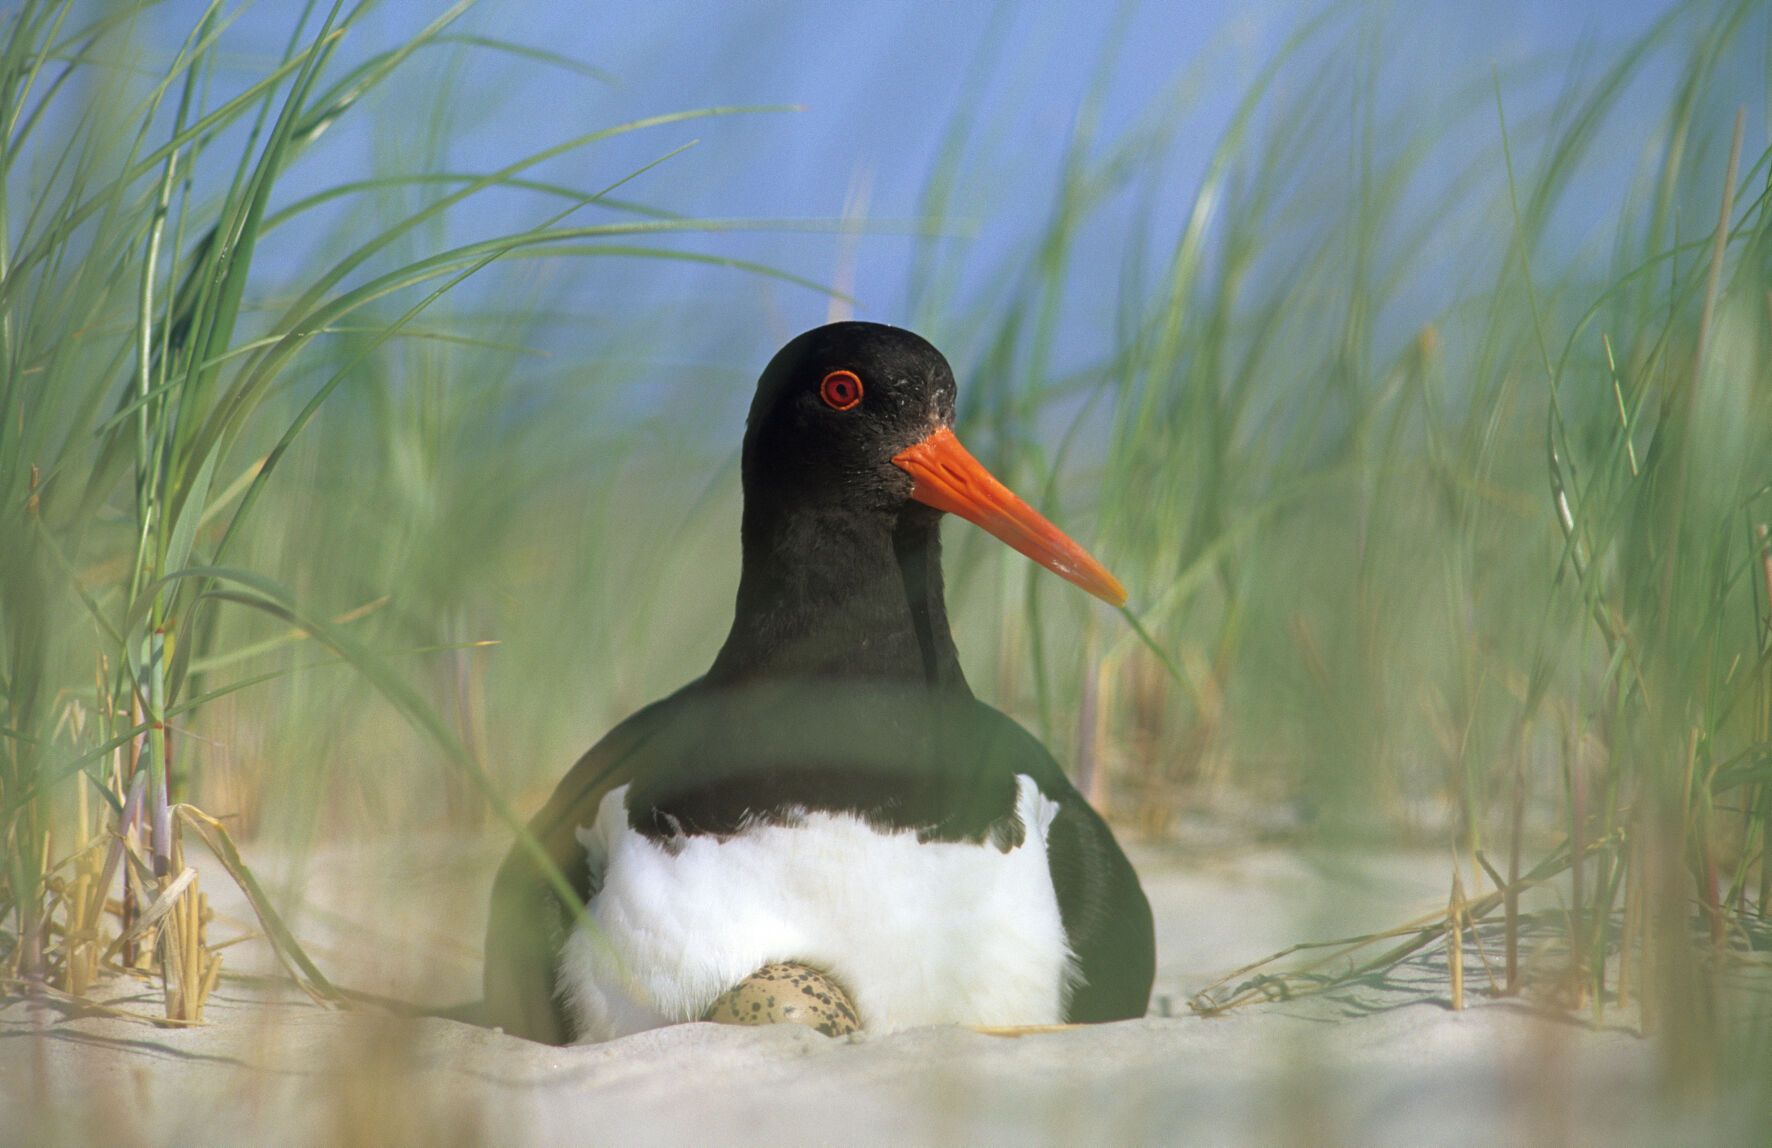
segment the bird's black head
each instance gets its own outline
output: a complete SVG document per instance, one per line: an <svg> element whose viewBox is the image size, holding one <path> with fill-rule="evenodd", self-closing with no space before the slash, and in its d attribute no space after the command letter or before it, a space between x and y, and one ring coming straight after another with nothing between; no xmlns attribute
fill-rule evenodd
<svg viewBox="0 0 1772 1148"><path fill-rule="evenodd" d="M1044 566L1116 606L1126 601L1123 588L1094 558L994 478L953 436L955 379L947 360L930 343L909 331L873 323L843 321L798 335L776 354L763 373L750 411L743 455L747 523L772 536L771 549L797 551L800 560L822 548L840 546L836 533L855 537L872 522L882 538L909 525L934 529L934 511L952 512L980 526Z"/></svg>
<svg viewBox="0 0 1772 1148"><path fill-rule="evenodd" d="M853 512L897 516L911 498L913 477L893 459L953 420L956 387L953 372L944 356L926 340L909 331L875 323L843 322L816 328L793 339L776 354L762 374L750 409L743 453L743 474L748 499L843 505Z"/></svg>

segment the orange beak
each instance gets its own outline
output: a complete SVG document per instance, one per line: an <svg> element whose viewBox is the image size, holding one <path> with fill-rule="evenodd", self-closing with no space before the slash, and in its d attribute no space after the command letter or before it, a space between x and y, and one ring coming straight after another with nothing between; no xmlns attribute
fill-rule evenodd
<svg viewBox="0 0 1772 1148"><path fill-rule="evenodd" d="M1036 562L1114 606L1123 606L1128 598L1123 587L1096 559L992 476L947 427L940 427L921 441L899 453L891 461L913 477L912 499L957 515L977 525Z"/></svg>

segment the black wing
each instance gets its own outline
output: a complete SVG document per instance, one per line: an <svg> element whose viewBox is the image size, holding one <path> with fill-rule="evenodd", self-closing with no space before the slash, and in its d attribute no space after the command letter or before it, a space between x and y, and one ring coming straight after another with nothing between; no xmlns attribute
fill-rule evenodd
<svg viewBox="0 0 1772 1148"><path fill-rule="evenodd" d="M1097 1022L1142 1017L1147 1011L1154 973L1155 949L1152 914L1135 872L1105 822L1074 787L1039 740L1006 715L980 702L980 725L987 729L991 756L1010 762L1009 768L1031 777L1045 795L1061 807L1048 832L1048 858L1067 939L1079 962L1082 980L1069 1001L1066 1019L1071 1022Z"/></svg>
<svg viewBox="0 0 1772 1148"><path fill-rule="evenodd" d="M574 896L570 903L561 896L547 868L521 840L508 853L495 880L485 946L483 1022L528 1039L555 1044L569 1043L576 1036L556 994L557 962L561 948L589 896L592 879L575 831L591 823L605 794L635 778L651 757L645 750L669 723L683 696L691 687L642 709L615 727L574 765L527 828L550 864L565 878Z"/></svg>

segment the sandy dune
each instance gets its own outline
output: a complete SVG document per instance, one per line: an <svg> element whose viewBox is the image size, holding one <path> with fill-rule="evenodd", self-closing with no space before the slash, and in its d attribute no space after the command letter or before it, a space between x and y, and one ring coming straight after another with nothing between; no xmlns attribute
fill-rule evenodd
<svg viewBox="0 0 1772 1148"><path fill-rule="evenodd" d="M253 980L224 983L202 1028L173 1030L10 1000L0 1007L0 1139L9 1143L104 1142L267 1143L336 1142L352 1131L373 1141L664 1143L1357 1143L1671 1143L1764 1127L1763 1116L1731 1109L1725 1097L1687 1114L1656 1100L1656 1045L1634 1035L1635 1016L1614 1011L1599 1029L1486 996L1474 954L1471 1008L1448 1008L1443 954L1426 954L1389 975L1317 999L1262 1005L1210 1020L1189 1015L1184 997L1228 970L1297 939L1382 927L1444 902L1445 862L1437 856L1391 853L1326 868L1287 850L1145 850L1136 853L1159 918L1158 1014L1141 1021L1006 1039L948 1027L830 1040L804 1029L685 1025L601 1045L554 1049L450 1021L319 1009L285 986ZM413 999L457 1000L471 991L488 851L427 846L324 851L308 869L296 925L325 969L342 983ZM269 956L254 941L228 951L229 968L270 972ZM130 1004L151 1012L151 992Z"/></svg>

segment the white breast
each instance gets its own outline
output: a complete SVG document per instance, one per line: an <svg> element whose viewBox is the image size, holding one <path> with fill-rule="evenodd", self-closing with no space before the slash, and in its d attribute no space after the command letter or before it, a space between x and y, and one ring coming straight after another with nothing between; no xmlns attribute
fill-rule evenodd
<svg viewBox="0 0 1772 1148"><path fill-rule="evenodd" d="M733 837L684 836L658 842L630 829L623 787L604 797L595 823L577 834L601 887L563 948L559 989L584 1039L598 1040L701 1017L716 997L770 961L798 961L827 972L849 991L865 1028L876 1031L931 1023L1034 1024L1060 1022L1074 975L1047 862L1046 835L1057 807L1024 775L1018 778L1018 813L1027 831L1022 844L1006 852L991 843L919 842L914 831L880 832L853 816L812 812L791 825L758 825Z"/></svg>

